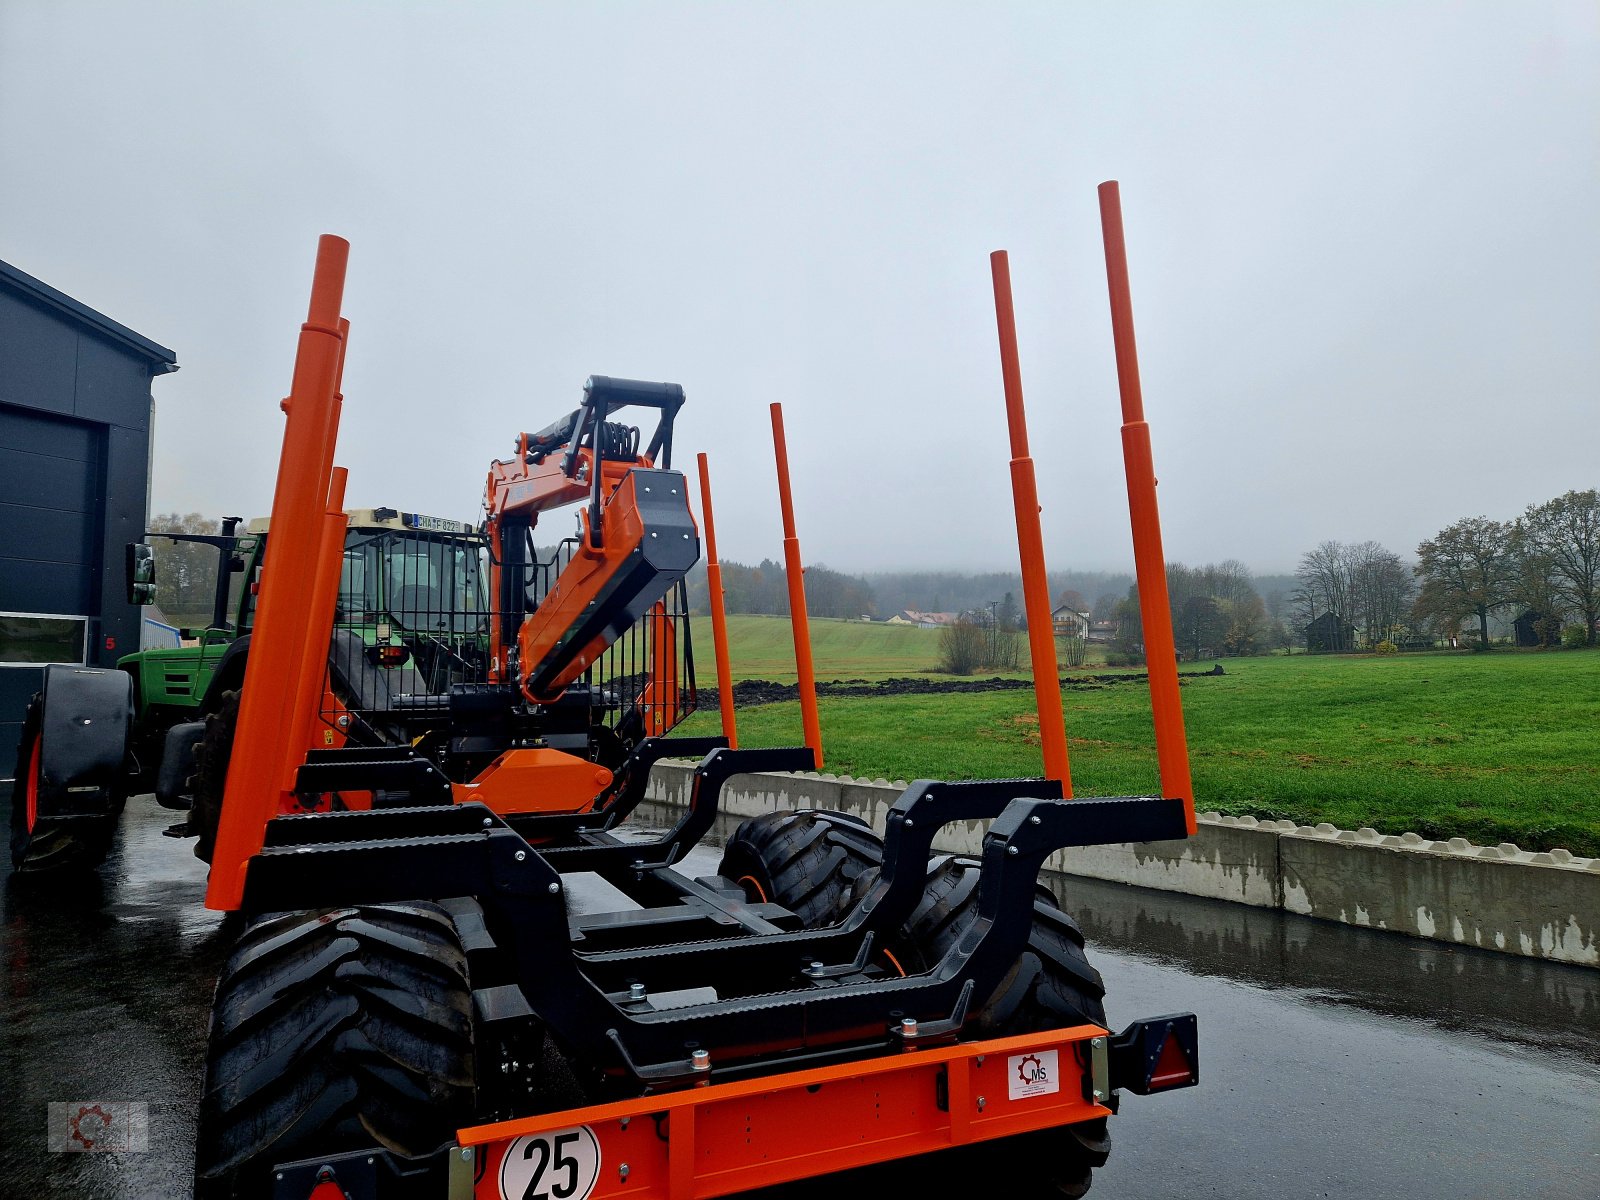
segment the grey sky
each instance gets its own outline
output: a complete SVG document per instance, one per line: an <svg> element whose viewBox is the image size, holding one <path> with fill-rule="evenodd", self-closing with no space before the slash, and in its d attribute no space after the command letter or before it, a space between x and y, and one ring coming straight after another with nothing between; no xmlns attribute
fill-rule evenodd
<svg viewBox="0 0 1600 1200"><path fill-rule="evenodd" d="M784 402L805 556L839 568L1009 565L1016 560L987 252L1009 249L1050 566L1123 567L1130 559L1095 184L1121 179L1140 347L1170 559L1240 558L1262 572L1285 569L1320 539L1378 539L1403 553L1456 517L1507 516L1569 488L1600 486L1600 14L1596 4L497 5L89 4L11 0L0 6L0 256L177 351L183 370L158 382L154 508L258 515L269 506L292 354L318 232L350 238L350 345L339 461L350 467L350 501L473 517L488 460L571 408L588 373L671 379L689 390L678 447L710 453L723 557L749 561L781 550L766 403Z"/></svg>

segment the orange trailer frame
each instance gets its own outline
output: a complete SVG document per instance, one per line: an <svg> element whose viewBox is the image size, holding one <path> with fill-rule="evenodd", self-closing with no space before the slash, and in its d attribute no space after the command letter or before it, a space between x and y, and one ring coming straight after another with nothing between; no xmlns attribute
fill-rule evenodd
<svg viewBox="0 0 1600 1200"><path fill-rule="evenodd" d="M1107 1116L1111 1084L1106 1029L1084 1024L1050 1031L954 1045L692 1089L461 1129L451 1159L451 1197L492 1200L519 1194L532 1163L551 1163L565 1143L585 1168L593 1154L593 1190L575 1189L590 1200L621 1200L626 1197L698 1200Z"/></svg>

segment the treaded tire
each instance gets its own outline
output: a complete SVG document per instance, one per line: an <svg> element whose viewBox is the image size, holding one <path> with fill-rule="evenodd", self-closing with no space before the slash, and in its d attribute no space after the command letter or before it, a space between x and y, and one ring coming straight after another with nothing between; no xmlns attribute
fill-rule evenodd
<svg viewBox="0 0 1600 1200"><path fill-rule="evenodd" d="M221 973L214 1002L197 1138L196 1195L203 1200L257 1200L272 1193L272 1164L378 1146L410 1158L430 1154L449 1141L473 1113L475 1091L471 995L464 952L450 917L434 904L413 903L279 914L256 921L243 932Z"/></svg>
<svg viewBox="0 0 1600 1200"><path fill-rule="evenodd" d="M42 693L35 693L25 711L13 777L10 834L10 851L14 869L19 873L39 875L90 871L104 861L112 842L125 797L113 796L112 812L102 817L50 823L41 828L29 820L28 790L36 775L43 705Z"/></svg>
<svg viewBox="0 0 1600 1200"><path fill-rule="evenodd" d="M1035 903L1028 947L993 992L979 1004L973 1028L978 1037L995 1038L1085 1023L1105 1026L1104 983L1085 955L1083 935L1076 922L1059 908L1054 897L1041 887ZM980 1173L1031 1161L1059 1196L1074 1200L1088 1193L1093 1169L1104 1165L1110 1152L1110 1135L1104 1118L1076 1125L1038 1131L971 1148L968 1154ZM966 856L934 861L922 899L902 932L908 953L922 970L938 961L976 917L980 862Z"/></svg>
<svg viewBox="0 0 1600 1200"><path fill-rule="evenodd" d="M741 885L752 900L772 901L797 914L806 928L821 928L839 923L852 907L858 879L877 871L882 861L882 842L862 819L843 813L822 810L778 811L744 820L728 840L718 874Z"/></svg>
<svg viewBox="0 0 1600 1200"><path fill-rule="evenodd" d="M235 688L220 692L217 709L206 716L206 729L197 749L195 771L192 777L192 799L187 830L198 838L193 850L196 857L208 863L212 860L239 712L240 692Z"/></svg>

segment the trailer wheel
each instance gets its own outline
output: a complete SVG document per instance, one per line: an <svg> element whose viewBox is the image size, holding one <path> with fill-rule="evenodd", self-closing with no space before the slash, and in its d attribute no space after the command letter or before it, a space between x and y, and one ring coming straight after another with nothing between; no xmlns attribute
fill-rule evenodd
<svg viewBox="0 0 1600 1200"><path fill-rule="evenodd" d="M751 900L777 903L800 917L805 928L817 928L839 923L852 907L857 880L881 867L882 843L861 819L838 811L806 810L768 813L743 821L728 840L718 874L741 885Z"/></svg>
<svg viewBox="0 0 1600 1200"><path fill-rule="evenodd" d="M1098 972L1088 963L1080 928L1043 887L1035 902L1029 944L1009 973L978 1009L973 1026L977 1037L996 1038L1084 1023L1105 1026L1104 985ZM967 1155L985 1171L995 1157L1012 1166L1030 1162L1059 1195L1074 1200L1088 1192L1094 1168L1104 1165L1110 1150L1109 1130L1104 1118L1091 1122L1040 1131L972 1147ZM965 856L934 861L923 898L903 931L908 953L922 970L938 961L976 917L980 862Z"/></svg>
<svg viewBox="0 0 1600 1200"><path fill-rule="evenodd" d="M206 716L204 734L197 748L195 771L192 777L192 802L189 812L188 831L197 838L194 850L195 856L208 863L212 860L229 765L238 719L240 692L235 688L221 691L217 709Z"/></svg>
<svg viewBox="0 0 1600 1200"><path fill-rule="evenodd" d="M84 871L93 869L106 859L121 810L120 796L107 816L39 824L37 805L40 776L39 756L43 703L42 693L34 695L25 711L12 788L10 850L14 869L31 874L62 871Z"/></svg>
<svg viewBox="0 0 1600 1200"><path fill-rule="evenodd" d="M449 916L435 904L413 903L279 914L257 921L243 932L220 976L213 1008L197 1140L196 1195L204 1200L254 1200L271 1195L273 1164L379 1146L408 1159L436 1152L472 1117L475 1087L471 997L464 951Z"/></svg>

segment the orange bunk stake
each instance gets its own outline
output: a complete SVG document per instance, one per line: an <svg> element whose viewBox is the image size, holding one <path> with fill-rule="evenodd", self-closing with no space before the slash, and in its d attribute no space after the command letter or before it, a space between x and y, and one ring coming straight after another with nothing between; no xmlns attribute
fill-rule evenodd
<svg viewBox="0 0 1600 1200"><path fill-rule="evenodd" d="M1002 250L990 254L1011 455L1010 465L1030 650L1045 776L1062 782L1064 797L1073 796L1041 528L1034 465L1029 453L1007 253Z"/></svg>
<svg viewBox="0 0 1600 1200"><path fill-rule="evenodd" d="M1133 539L1162 795L1183 802L1189 835L1196 833L1193 790L1180 695L1149 429L1145 420L1137 357L1118 183L1110 180L1098 186L1115 351L1123 418L1122 433Z"/></svg>
<svg viewBox="0 0 1600 1200"><path fill-rule="evenodd" d="M332 466L329 493L323 520L313 594L308 598L310 609L307 634L303 649L300 682L296 691L295 727L301 730L300 747L320 746L316 728L320 720L328 653L326 648L332 643L334 613L342 568L348 517L344 510L347 469Z"/></svg>
<svg viewBox="0 0 1600 1200"><path fill-rule="evenodd" d="M824 762L815 686L815 680L799 543L795 529L785 436L780 403L770 405L784 534L784 551L805 743L813 750L816 769L820 770Z"/></svg>
<svg viewBox="0 0 1600 1200"><path fill-rule="evenodd" d="M207 908L236 911L242 902L247 861L262 847L265 824L278 812L304 754L303 726L294 725L303 657L311 623L309 599L314 594L339 415L338 384L347 327L340 314L349 247L344 239L324 234L319 243L307 320L302 326L290 394L280 405L287 415L255 621L235 739L206 896Z"/></svg>
<svg viewBox="0 0 1600 1200"><path fill-rule="evenodd" d="M647 616L651 663L651 681L641 698L646 731L649 736L664 736L680 719L680 692L677 669L677 641L675 628L664 601L654 605Z"/></svg>
<svg viewBox="0 0 1600 1200"><path fill-rule="evenodd" d="M702 510L707 556L707 576L722 727L731 748L738 748L723 587L716 544L707 454L699 452L697 459L701 491Z"/></svg>

